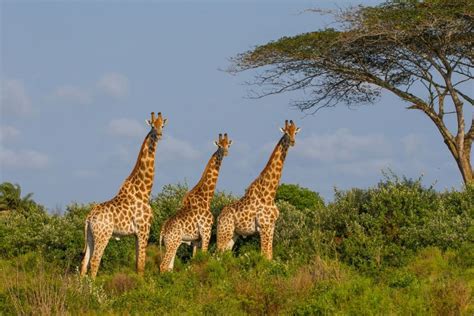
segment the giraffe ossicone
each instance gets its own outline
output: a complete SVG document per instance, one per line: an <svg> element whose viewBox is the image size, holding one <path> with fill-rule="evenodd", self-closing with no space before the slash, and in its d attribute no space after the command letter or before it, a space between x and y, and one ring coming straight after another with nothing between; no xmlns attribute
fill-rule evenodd
<svg viewBox="0 0 474 316"><path fill-rule="evenodd" d="M95 204L85 220L85 248L81 268L81 276L85 275L90 265L90 276L95 279L103 253L109 241L112 236L136 235L136 269L138 274L143 274L145 263L145 252L148 240L153 215L149 201L154 179L155 157L157 142L161 139L163 128L167 121L159 111L157 117L152 111L151 119L147 121L151 129L144 139L135 165L130 175L126 178L115 197L106 202Z"/></svg>
<svg viewBox="0 0 474 316"><path fill-rule="evenodd" d="M238 236L244 237L258 233L260 234L261 244L261 252L267 259L272 260L273 235L276 221L279 215L279 211L274 201L276 193L280 180L287 152L290 146L294 146L295 142L295 136L300 130L293 121L285 120L285 126L280 130L284 133L272 153L267 164L261 173L251 184L246 190L244 196L240 199L224 207L218 218L217 237L217 247L218 251L231 250Z"/></svg>
<svg viewBox="0 0 474 316"><path fill-rule="evenodd" d="M220 167L224 156L227 156L229 147L233 143L226 134L219 134L219 139L214 143L218 147L216 151L211 157L206 166L198 183L187 193L183 199L182 206L178 212L163 223L160 235L160 247L163 240L166 250L159 268L161 272L170 271L173 269L174 261L178 247L183 243L193 244L193 255L195 254L200 241L202 251L206 252L208 248L213 222L213 216L210 210L210 204L213 197L219 174Z"/></svg>

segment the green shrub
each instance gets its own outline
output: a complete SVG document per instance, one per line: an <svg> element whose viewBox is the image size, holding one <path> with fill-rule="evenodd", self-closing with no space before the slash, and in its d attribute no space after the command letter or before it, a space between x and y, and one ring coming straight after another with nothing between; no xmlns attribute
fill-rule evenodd
<svg viewBox="0 0 474 316"><path fill-rule="evenodd" d="M469 229L473 224L472 211L474 207L473 198L473 190L468 188L461 192L447 192L440 194L430 188L423 187L420 179L416 180L402 179L393 176L379 183L376 187L364 190L358 189L353 189L346 191L336 191L334 202L320 212L320 229L329 243L333 233L333 240L337 246L337 250L342 260L365 271L375 271L386 266L402 266L417 250L430 246L436 246L442 249L456 248L470 239Z"/></svg>
<svg viewBox="0 0 474 316"><path fill-rule="evenodd" d="M318 193L302 187L296 184L281 184L278 189L276 193L276 201L285 201L289 203L295 207L300 210L309 209L319 209L324 207L324 202Z"/></svg>
<svg viewBox="0 0 474 316"><path fill-rule="evenodd" d="M298 209L293 205L285 201L276 202L280 212L279 218L276 224L274 236L274 256L284 261L295 260L305 262L311 259L317 254L324 254L328 252L329 246L323 242L323 237L319 228L319 212L313 209Z"/></svg>

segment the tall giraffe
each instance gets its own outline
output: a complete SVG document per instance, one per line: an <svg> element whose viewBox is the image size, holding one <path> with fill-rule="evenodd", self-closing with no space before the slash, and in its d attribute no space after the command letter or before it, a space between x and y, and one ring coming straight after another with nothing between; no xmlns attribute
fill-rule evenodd
<svg viewBox="0 0 474 316"><path fill-rule="evenodd" d="M267 259L272 260L272 248L274 228L277 219L279 215L279 211L274 201L281 176L284 163L287 153L289 147L295 145L295 135L301 130L291 121L285 120L285 127L280 130L284 133L272 153L266 166L260 174L247 189L244 196L239 200L232 203L224 208L218 217L217 244L218 251L231 250L238 236L241 235L245 237L256 233L260 233L261 245L261 252Z"/></svg>
<svg viewBox="0 0 474 316"><path fill-rule="evenodd" d="M91 277L95 279L103 253L112 235L136 235L136 269L138 274L143 274L145 263L145 252L152 220L152 211L149 202L154 176L155 154L158 140L162 138L162 131L166 121L159 112L157 117L152 111L150 120L146 121L152 128L145 138L142 145L135 165L131 173L125 180L116 196L108 201L95 205L87 217L85 223L85 252L81 269L81 275L85 276L90 263Z"/></svg>
<svg viewBox="0 0 474 316"><path fill-rule="evenodd" d="M214 143L218 148L211 157L204 170L200 180L193 189L188 192L183 199L183 206L176 214L164 222L160 235L160 246L163 239L166 248L166 252L160 266L160 272L171 271L174 265L174 261L177 250L181 243L193 244L193 256L196 252L197 247L200 237L201 241L202 252L206 252L208 248L213 221L213 216L210 210L210 204L213 197L223 157L227 156L229 148L232 142L228 138L227 134L219 134L219 139Z"/></svg>

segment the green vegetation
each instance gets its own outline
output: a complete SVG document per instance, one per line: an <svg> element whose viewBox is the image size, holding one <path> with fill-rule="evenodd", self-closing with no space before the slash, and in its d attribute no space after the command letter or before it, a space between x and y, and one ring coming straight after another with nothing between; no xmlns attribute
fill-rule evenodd
<svg viewBox="0 0 474 316"><path fill-rule="evenodd" d="M281 38L261 45L236 56L229 71L233 73L260 68L260 72L254 72L255 78L254 84L260 88L257 97L301 90L304 97L293 104L303 111L314 113L323 108L338 106L343 104L352 105L375 103L383 90L398 96L401 105L421 113L433 123L456 163L465 183L474 183L474 175L471 158L472 146L474 139L474 119L468 114L474 103L471 86L462 84L473 80L474 54L472 44L474 40L474 0L387 0L376 6L358 6L329 11L316 9L311 11L333 15L331 27ZM448 118L450 113L456 113L456 124L452 124Z"/></svg>
<svg viewBox="0 0 474 316"><path fill-rule="evenodd" d="M19 186L1 185L18 189L16 195L0 189L0 200L5 211L0 212L0 310L5 314L120 314L224 315L269 314L313 315L326 314L472 315L474 311L472 296L474 285L474 188L469 186L461 191L438 192L422 185L420 180L400 179L391 175L372 188L336 191L334 201L325 204L318 194L296 185L282 185L276 195L280 214L274 240L274 261L268 262L259 255L258 237L240 239L232 253L215 254L215 230L212 236L210 254L199 253L192 259L190 246L181 245L173 273L158 274L161 253L157 245L161 223L178 209L187 188L182 185L167 185L152 201L155 217L147 253L146 273L143 278L134 274L134 237L111 241L105 252L97 280L93 282L88 278L80 279L77 272L83 248L83 221L91 206L74 204L67 207L64 215L50 215L28 195L27 199L21 198ZM218 191L212 204L212 212L216 216L224 206L237 197Z"/></svg>

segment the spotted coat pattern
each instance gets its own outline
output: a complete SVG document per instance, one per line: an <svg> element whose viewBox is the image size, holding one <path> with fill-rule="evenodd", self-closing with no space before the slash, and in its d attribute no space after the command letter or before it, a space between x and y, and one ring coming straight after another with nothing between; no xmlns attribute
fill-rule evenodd
<svg viewBox="0 0 474 316"><path fill-rule="evenodd" d="M213 222L213 216L210 210L210 204L213 197L223 157L227 155L228 149L232 141L228 139L227 134L224 134L224 138L220 133L219 140L215 143L218 147L217 151L212 155L197 185L184 196L182 208L173 216L166 220L162 227L160 235L160 247L163 240L166 248L166 252L160 265L160 272L172 271L174 264L174 259L178 248L182 243L193 244L193 256L195 253L200 241L202 251L206 252L208 248Z"/></svg>
<svg viewBox="0 0 474 316"><path fill-rule="evenodd" d="M158 141L161 137L163 127L166 121L159 112L156 119L153 112L152 117L148 122L152 128L145 138L142 145L134 168L122 185L117 195L108 201L94 205L85 221L85 238L86 244L81 269L81 276L85 275L90 265L90 272L92 279L96 276L103 253L112 235L121 236L134 234L136 238L136 269L138 274L143 274L145 263L145 252L152 220L152 210L149 203L154 177L155 154Z"/></svg>
<svg viewBox="0 0 474 316"><path fill-rule="evenodd" d="M261 252L267 259L272 260L272 248L274 228L279 215L279 211L275 204L274 200L281 176L284 163L289 147L294 145L294 137L299 130L292 121L286 121L285 126L282 130L284 134L274 149L266 166L259 176L247 189L243 197L227 206L222 211L218 218L217 239L217 245L218 251L231 250L238 236L245 237L256 233L260 233L261 245Z"/></svg>

